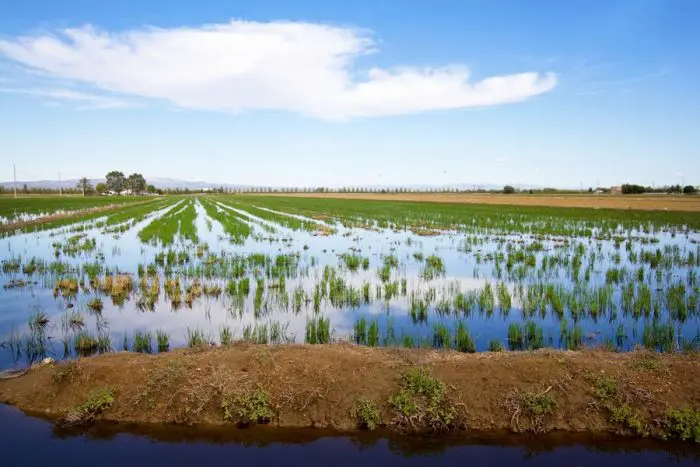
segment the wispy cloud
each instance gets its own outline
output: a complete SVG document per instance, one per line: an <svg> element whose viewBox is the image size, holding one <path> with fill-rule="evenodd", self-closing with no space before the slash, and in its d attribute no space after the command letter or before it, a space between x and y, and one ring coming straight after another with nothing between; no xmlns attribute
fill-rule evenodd
<svg viewBox="0 0 700 467"><path fill-rule="evenodd" d="M609 93L614 93L629 94L635 92L637 88L654 81L666 77L669 73L668 69L664 68L649 72L635 75L622 76L620 66L609 62L598 62L587 60L581 60L573 65L567 74L578 89L575 95L584 96L588 96ZM610 78L611 75L615 77Z"/></svg>
<svg viewBox="0 0 700 467"><path fill-rule="evenodd" d="M4 93L19 94L40 98L44 98L47 105L56 105L57 101L71 101L81 104L81 109L114 109L119 108L134 107L136 103L125 99L82 92L66 89L30 89L8 88L0 88L0 92Z"/></svg>
<svg viewBox="0 0 700 467"><path fill-rule="evenodd" d="M51 78L89 86L105 91L143 98L164 100L168 105L182 108L235 112L252 109L284 110L325 119L341 119L406 114L435 110L483 107L521 101L549 91L557 85L557 77L552 73L529 72L491 77L472 83L469 70L463 64L433 68L404 67L395 69L373 68L363 71L355 68L355 61L359 56L376 52L376 45L367 32L355 29L300 22L255 22L233 21L225 24L204 25L196 28L147 28L117 33L102 31L91 26L0 40L0 54L33 72L40 72Z"/></svg>

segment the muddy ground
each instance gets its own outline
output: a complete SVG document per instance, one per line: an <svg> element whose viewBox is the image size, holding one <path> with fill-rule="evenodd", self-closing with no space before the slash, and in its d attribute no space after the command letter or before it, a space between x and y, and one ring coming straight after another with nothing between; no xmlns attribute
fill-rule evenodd
<svg viewBox="0 0 700 467"><path fill-rule="evenodd" d="M620 353L591 350L580 352L552 351L462 354L449 351L365 348L349 344L272 346L239 344L227 348L183 349L157 355L118 352L80 359L74 362L35 366L29 373L16 379L0 380L0 400L26 411L61 420L87 402L97 390L109 388L114 395L114 403L96 418L127 423L235 424L236 418L226 421L221 402L230 401L250 408L255 395L265 393L268 416L258 421L281 427L319 427L353 431L364 426L356 408L360 399L370 400L377 409L377 426L386 426L397 431L518 432L547 432L554 431L668 436L667 415L673 409L700 409L700 361L696 355L660 354L642 352ZM405 375L417 370L443 383L445 397L436 406L440 412L438 423L431 423L436 414L420 409L407 418L389 399L407 390Z"/></svg>

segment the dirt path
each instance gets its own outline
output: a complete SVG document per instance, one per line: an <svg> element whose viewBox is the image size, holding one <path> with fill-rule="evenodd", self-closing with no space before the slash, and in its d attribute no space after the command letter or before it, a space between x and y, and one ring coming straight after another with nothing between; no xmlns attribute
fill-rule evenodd
<svg viewBox="0 0 700 467"><path fill-rule="evenodd" d="M285 196L373 200L455 203L527 206L562 207L650 210L659 210L700 212L700 196L689 195L685 196L652 195L640 196L616 195L535 195L515 194L509 195L499 194L457 193L400 193L396 194L364 193L290 193L288 194L264 194L268 196Z"/></svg>
<svg viewBox="0 0 700 467"><path fill-rule="evenodd" d="M399 431L445 430L491 432L503 430L545 432L553 430L596 433L607 432L664 436L674 435L668 419L671 410L687 408L700 409L700 361L697 356L632 353L546 351L463 354L447 351L366 348L348 344L265 346L239 344L229 348L183 349L154 356L122 352L86 358L73 363L36 367L25 376L0 382L0 399L24 410L59 419L85 406L97 390L109 388L114 403L101 414L104 419L121 422L146 423L159 422L218 425L235 422L267 421L275 427L321 427L352 431L369 420ZM370 402L358 406L362 398Z"/></svg>

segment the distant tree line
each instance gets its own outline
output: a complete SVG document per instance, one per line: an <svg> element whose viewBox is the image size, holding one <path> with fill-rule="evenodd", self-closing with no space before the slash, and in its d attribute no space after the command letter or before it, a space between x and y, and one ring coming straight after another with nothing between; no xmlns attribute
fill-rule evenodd
<svg viewBox="0 0 700 467"><path fill-rule="evenodd" d="M621 187L622 194L638 194L651 193L690 194L695 194L697 190L693 185L687 185L682 188L680 184L655 188L634 184L623 184Z"/></svg>
<svg viewBox="0 0 700 467"><path fill-rule="evenodd" d="M578 194L582 191L589 193L609 193L614 190L606 187L588 188L584 190L558 189L554 188L520 189L511 185L506 185L501 189L488 189L477 185L467 188L434 188L420 189L404 187L342 187L338 188L316 187L223 187L200 189L177 188L167 189L158 189L148 183L141 174L134 173L126 177L122 171L112 171L105 175L105 182L94 185L85 176L79 180L74 188L65 188L61 190L64 194L81 194L86 196L92 194L141 194L145 193L154 194L229 193L388 193L503 193L507 194L518 193L541 194ZM620 191L624 194L632 194L655 193L695 194L697 190L692 184L687 186L675 185L654 188L635 184L625 184L620 187ZM20 194L54 194L60 192L54 188L29 188L26 183L16 189ZM12 192L14 188L0 185L0 193Z"/></svg>

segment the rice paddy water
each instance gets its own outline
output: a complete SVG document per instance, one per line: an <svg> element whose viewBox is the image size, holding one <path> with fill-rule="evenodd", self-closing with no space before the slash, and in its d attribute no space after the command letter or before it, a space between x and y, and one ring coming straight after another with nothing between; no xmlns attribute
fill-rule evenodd
<svg viewBox="0 0 700 467"><path fill-rule="evenodd" d="M5 230L1 239L2 265L0 276L0 368L25 364L49 356L59 359L123 349L151 353L184 346L227 345L240 339L263 344L290 342L317 344L345 340L367 346L428 347L462 352L597 347L626 351L638 345L662 352L697 350L700 346L700 219L693 213L594 210L256 196L210 195L148 198L104 212L83 211L81 215ZM84 201L63 205L37 198L2 210L4 224L36 215L103 204Z"/></svg>

